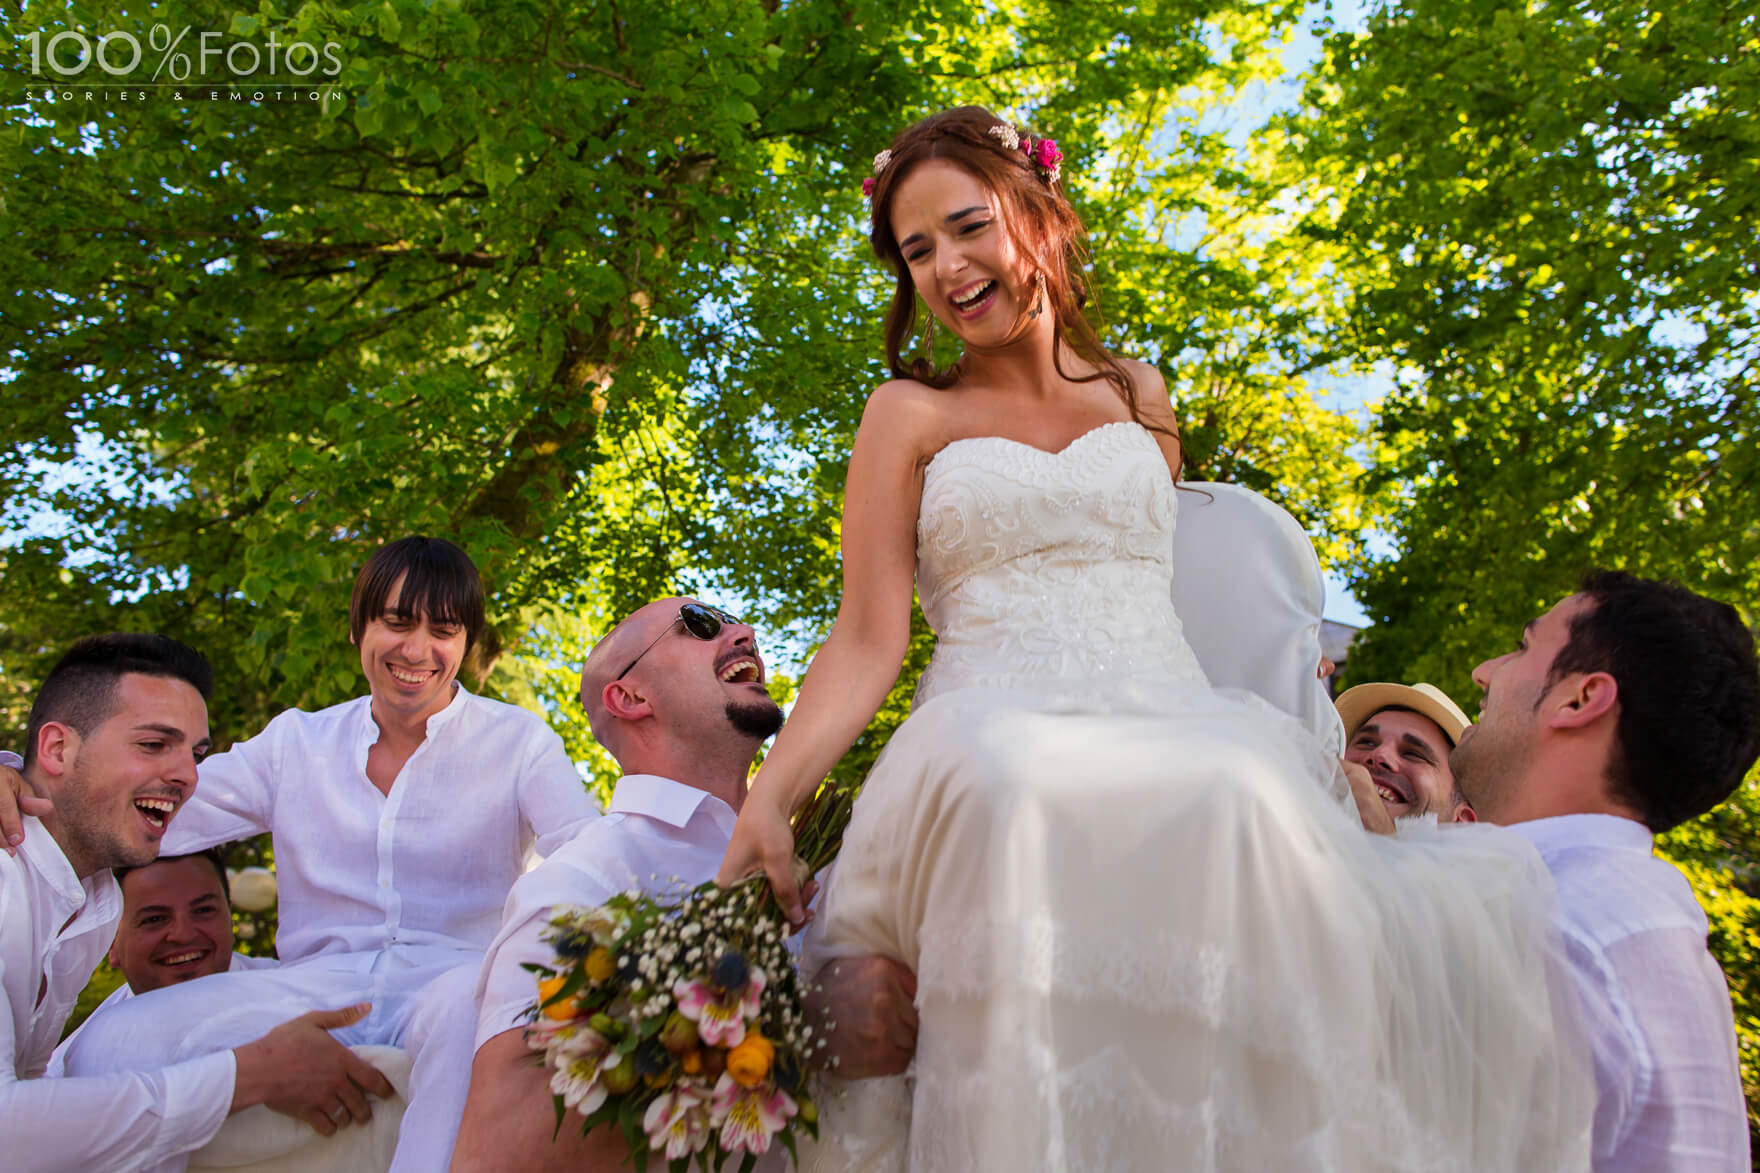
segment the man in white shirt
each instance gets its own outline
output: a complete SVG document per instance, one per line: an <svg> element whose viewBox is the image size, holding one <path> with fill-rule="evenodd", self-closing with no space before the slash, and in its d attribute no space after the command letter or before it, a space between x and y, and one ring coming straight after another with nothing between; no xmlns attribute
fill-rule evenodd
<svg viewBox="0 0 1760 1173"><path fill-rule="evenodd" d="M107 957L111 966L125 979L88 1017L88 1021L140 993L218 973L266 968L276 964L273 958L247 956L233 951L234 937L225 866L214 849L183 856L163 856L143 866L112 869L122 898L122 915ZM56 1048L45 1074L52 1076L64 1075L66 1047L84 1030L84 1024Z"/></svg>
<svg viewBox="0 0 1760 1173"><path fill-rule="evenodd" d="M1365 683L1346 690L1335 702L1345 732L1345 762L1363 766L1388 813L1397 818L1434 814L1439 823L1476 821L1475 813L1457 787L1447 759L1469 723L1465 714L1444 692L1430 684Z"/></svg>
<svg viewBox="0 0 1760 1173"><path fill-rule="evenodd" d="M348 618L371 694L315 713L291 710L275 718L261 734L203 762L201 788L164 839L167 852L182 853L267 831L272 832L280 895L276 969L220 974L142 995L93 1020L66 1052L70 1075L149 1069L235 1045L260 1033L260 1024L313 1008L353 1002L372 1004L369 1016L336 1035L343 1043L400 1045L412 1055L411 1084L393 1171L427 1173L446 1167L465 1094L474 1037L472 994L483 951L495 934L501 907L533 844L547 854L598 814L559 738L531 712L469 694L454 678L485 622L481 581L467 554L448 541L413 536L384 546L358 575Z"/></svg>
<svg viewBox="0 0 1760 1173"><path fill-rule="evenodd" d="M1652 854L1653 836L1713 808L1733 791L1760 755L1760 678L1753 639L1734 609L1671 585L1612 571L1587 575L1578 591L1527 625L1518 650L1480 664L1473 676L1484 692L1479 722L1465 733L1450 760L1458 783L1482 820L1507 825L1533 842L1556 880L1566 948L1588 1023L1598 1090L1594 1135L1595 1173L1746 1173L1750 1166L1748 1129L1726 980L1706 948L1707 921L1681 872Z"/></svg>
<svg viewBox="0 0 1760 1173"><path fill-rule="evenodd" d="M196 787L196 762L208 745L206 703L212 676L200 654L160 635L91 636L75 644L45 679L30 715L23 773L40 799L41 818L25 817L18 853L0 858L0 987L8 1011L0 1018L0 1048L6 1059L0 1081L0 1135L5 1137L9 1170L147 1170L207 1143L230 1112L261 1102L333 1129L327 1113L334 1107L361 1120L371 1114L365 1096L393 1093L383 1076L351 1055L325 1032L360 1019L364 1006L306 1015L242 1046L164 1068L97 1078L41 1079L73 1004L111 941L123 904L110 868L152 862L165 829Z"/></svg>
<svg viewBox="0 0 1760 1173"><path fill-rule="evenodd" d="M764 671L751 627L695 600L672 598L649 604L626 619L595 646L582 671L581 699L596 736L624 768L608 813L515 885L480 979L477 1045L469 1097L452 1170L607 1170L624 1168L625 1144L621 1136L604 1129L582 1138L576 1119L557 1129L545 1072L535 1064L522 1036L537 987L522 963L549 963L555 955L541 939L551 908L559 904L593 906L628 888L690 887L713 878L725 851L757 749L782 725L782 712L764 689ZM870 1014L915 1022L908 995L880 1007L870 999ZM910 976L889 960L877 959L870 969L891 968Z"/></svg>

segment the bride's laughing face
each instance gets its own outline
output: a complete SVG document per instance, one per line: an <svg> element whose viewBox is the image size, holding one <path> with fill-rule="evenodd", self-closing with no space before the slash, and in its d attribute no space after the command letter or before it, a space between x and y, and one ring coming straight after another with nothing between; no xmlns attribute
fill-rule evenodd
<svg viewBox="0 0 1760 1173"><path fill-rule="evenodd" d="M1018 247L996 194L972 174L944 159L930 159L915 167L898 185L891 203L892 227L915 286L930 312L969 345L998 345L1011 339L1037 295L1032 260Z"/></svg>

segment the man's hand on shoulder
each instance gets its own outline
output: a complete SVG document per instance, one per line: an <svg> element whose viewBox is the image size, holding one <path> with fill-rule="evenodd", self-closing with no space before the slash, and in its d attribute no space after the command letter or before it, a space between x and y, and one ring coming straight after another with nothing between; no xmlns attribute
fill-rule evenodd
<svg viewBox="0 0 1760 1173"><path fill-rule="evenodd" d="M370 1007L364 1004L337 1010L313 1011L282 1024L255 1042L235 1049L237 1068L232 1112L261 1102L278 1112L300 1119L326 1137L350 1121L364 1123L372 1118L368 1095L384 1099L395 1095L395 1090L383 1074L335 1040L328 1031L351 1025L365 1016Z"/></svg>
<svg viewBox="0 0 1760 1173"><path fill-rule="evenodd" d="M917 983L911 970L895 960L879 955L836 960L822 969L805 999L809 1020L828 1042L828 1057L835 1061L832 1071L840 1077L853 1079L900 1074L906 1069L915 1053L918 1019L914 1001Z"/></svg>
<svg viewBox="0 0 1760 1173"><path fill-rule="evenodd" d="M23 842L23 815L43 818L53 812L53 805L45 798L39 797L12 763L17 760L16 755L8 754L0 762L0 837L8 854L14 854L16 846Z"/></svg>

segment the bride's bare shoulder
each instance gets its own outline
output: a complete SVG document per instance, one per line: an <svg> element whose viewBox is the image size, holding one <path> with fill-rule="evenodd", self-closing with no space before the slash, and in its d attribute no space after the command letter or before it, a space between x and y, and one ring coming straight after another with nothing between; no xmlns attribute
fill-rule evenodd
<svg viewBox="0 0 1760 1173"><path fill-rule="evenodd" d="M915 454L931 451L946 441L938 439L948 430L947 394L907 378L882 383L869 396L858 433L858 440L864 436L885 442L890 447L905 449Z"/></svg>
<svg viewBox="0 0 1760 1173"><path fill-rule="evenodd" d="M1132 381L1133 394L1137 408L1147 418L1166 425L1172 425L1175 418L1165 380L1160 370L1151 364L1133 359L1120 359L1120 364Z"/></svg>

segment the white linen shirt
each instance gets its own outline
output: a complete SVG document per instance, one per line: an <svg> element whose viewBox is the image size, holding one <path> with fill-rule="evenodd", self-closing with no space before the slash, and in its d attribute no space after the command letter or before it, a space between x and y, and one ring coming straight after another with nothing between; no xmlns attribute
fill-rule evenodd
<svg viewBox="0 0 1760 1173"><path fill-rule="evenodd" d="M114 989L87 1017L84 1022L56 1046L44 1073L46 1077L57 1078L65 1075L65 1063L68 1050L90 1022L109 1009L132 999L137 996L126 981ZM276 967L278 963L276 959L268 957L255 957L235 952L231 956L227 972L239 972Z"/></svg>
<svg viewBox="0 0 1760 1173"><path fill-rule="evenodd" d="M500 929L488 951L476 990L479 1009L476 1045L528 1021L525 1011L537 1001L535 978L521 963L554 964L555 951L541 940L554 905L596 906L617 894L636 887L653 894L687 889L714 878L729 844L736 816L730 805L698 788L653 775L626 775L617 782L609 810L512 886Z"/></svg>
<svg viewBox="0 0 1760 1173"><path fill-rule="evenodd" d="M333 965L370 967L379 952L392 951L411 965L440 960L459 951L480 952L494 936L503 903L532 845L546 855L599 815L559 738L537 715L456 688L452 702L427 720L425 738L384 795L366 775L368 751L380 736L367 696L312 713L293 709L278 715L260 734L200 763L197 790L168 826L161 848L165 854L183 854L267 831L273 835L280 915L276 946L283 965L326 954Z"/></svg>
<svg viewBox="0 0 1760 1173"><path fill-rule="evenodd" d="M1708 922L1685 878L1673 865L1652 855L1653 837L1647 828L1632 820L1601 814L1577 814L1514 824L1509 827L1533 842L1554 877L1574 981L1585 1007L1599 1090L1594 1129L1594 1171L1603 1173L1746 1173L1750 1168L1748 1128L1729 995L1724 975L1706 947Z"/></svg>
<svg viewBox="0 0 1760 1173"><path fill-rule="evenodd" d="M76 1000L112 941L123 908L118 886L107 869L81 881L46 827L28 816L17 857L0 856L0 983L8 1008L0 1024L0 1131L11 1173L76 1170L86 1173L143 1169L208 1142L224 1122L233 1096L236 1066L230 1050L151 1072L73 1079L41 1079Z"/></svg>

